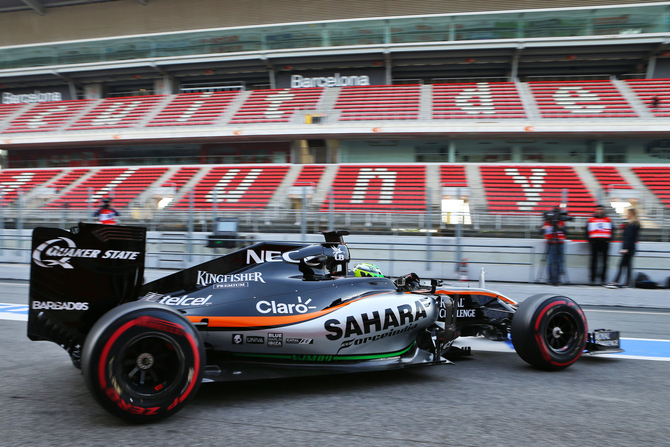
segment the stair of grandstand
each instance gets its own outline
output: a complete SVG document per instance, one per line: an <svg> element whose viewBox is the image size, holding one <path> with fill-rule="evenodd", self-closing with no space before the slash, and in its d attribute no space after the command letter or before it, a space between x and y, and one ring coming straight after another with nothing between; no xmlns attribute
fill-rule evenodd
<svg viewBox="0 0 670 447"><path fill-rule="evenodd" d="M638 116L611 81L563 81L561 82L533 82L529 83L532 92L536 101L539 110L544 118L629 118Z"/></svg>
<svg viewBox="0 0 670 447"><path fill-rule="evenodd" d="M341 111L339 121L388 120L416 120L419 115L419 107L421 95L421 85L398 85L394 86L366 86L342 87L333 109Z"/></svg>
<svg viewBox="0 0 670 447"><path fill-rule="evenodd" d="M651 192L655 194L658 199L666 208L670 209L670 190L669 186L670 172L670 167L664 166L659 166L657 167L632 167L631 169Z"/></svg>
<svg viewBox="0 0 670 447"><path fill-rule="evenodd" d="M0 206L6 206L16 201L20 194L26 193L34 188L44 184L61 172L61 169L50 169L16 170L11 169L0 171Z"/></svg>
<svg viewBox="0 0 670 447"><path fill-rule="evenodd" d="M185 93L174 96L166 107L161 110L145 127L172 126L205 125L210 125L214 123L224 114L239 95L241 91L221 91L219 92L189 93Z"/></svg>
<svg viewBox="0 0 670 447"><path fill-rule="evenodd" d="M489 212L505 214L521 212L546 211L562 203L563 190L567 190L567 208L569 213L576 215L587 215L591 213L597 201L580 179L572 167L568 166L511 166L500 165L496 166L480 166Z"/></svg>
<svg viewBox="0 0 670 447"><path fill-rule="evenodd" d="M93 104L93 100L73 100L67 101L41 103L37 104L19 116L13 119L3 131L3 133L41 132L56 131L72 120Z"/></svg>
<svg viewBox="0 0 670 447"><path fill-rule="evenodd" d="M228 123L231 124L279 123L284 122L290 122L297 111L312 110L316 109L324 92L324 88L300 88L288 89L260 90L253 91Z"/></svg>
<svg viewBox="0 0 670 447"><path fill-rule="evenodd" d="M322 204L321 211L327 211L329 207L328 200L333 200L333 207L336 211L378 213L388 212L399 213L424 213L426 209L426 190L425 165L385 165L381 166L361 165L340 165L336 176L332 184L333 192Z"/></svg>
<svg viewBox="0 0 670 447"><path fill-rule="evenodd" d="M432 86L433 96L433 119L469 118L490 118L494 119L505 118L526 118L526 113L514 82L498 83L483 82L472 84L436 84Z"/></svg>
<svg viewBox="0 0 670 447"><path fill-rule="evenodd" d="M150 96L120 97L109 98L102 100L97 104L87 113L70 126L67 130L95 130L104 129L127 128L136 126L149 114L156 111L161 101L165 100L165 96L161 95L154 95Z"/></svg>
<svg viewBox="0 0 670 447"><path fill-rule="evenodd" d="M217 209L226 210L264 209L267 204L288 171L290 166L286 165L240 165L238 166L214 166L195 186L193 192L194 196L193 205L196 210L211 210L215 200ZM189 209L189 194L182 197L171 209L178 209L185 210Z"/></svg>
<svg viewBox="0 0 670 447"><path fill-rule="evenodd" d="M670 117L670 79L647 79L643 80L627 80L626 82L642 101L651 113L656 117Z"/></svg>
<svg viewBox="0 0 670 447"><path fill-rule="evenodd" d="M630 105L637 115L641 118L647 120L653 118L654 116L644 103L641 97L636 94L636 93L626 81L614 79L611 81Z"/></svg>

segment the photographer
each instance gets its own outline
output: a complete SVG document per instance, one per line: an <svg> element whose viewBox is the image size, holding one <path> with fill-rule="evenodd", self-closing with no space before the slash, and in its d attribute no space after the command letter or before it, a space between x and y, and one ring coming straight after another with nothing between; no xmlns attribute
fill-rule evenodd
<svg viewBox="0 0 670 447"><path fill-rule="evenodd" d="M567 212L563 211L557 206L550 211L544 213L544 217L545 221L540 231L544 236L547 246L546 256L547 262L547 268L549 276L549 282L553 285L558 285L559 278L563 271L564 244L566 237L566 221L572 219L567 216Z"/></svg>
<svg viewBox="0 0 670 447"><path fill-rule="evenodd" d="M588 221L586 231L591 253L590 274L590 285L602 285L606 284L606 279L609 245L614 235L612 222L610 218L605 215L605 208L601 205L597 205L594 214ZM601 278L599 284L595 282L597 278ZM599 263L599 259L601 260L599 269Z"/></svg>

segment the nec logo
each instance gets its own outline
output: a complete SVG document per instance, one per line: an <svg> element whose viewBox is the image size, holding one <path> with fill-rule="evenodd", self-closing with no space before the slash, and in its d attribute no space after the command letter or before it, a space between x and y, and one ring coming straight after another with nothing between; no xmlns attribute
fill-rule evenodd
<svg viewBox="0 0 670 447"><path fill-rule="evenodd" d="M278 262L285 261L291 263L298 263L301 261L290 258L290 253L294 253L294 251L285 252L283 253L279 251L263 250L257 253L256 251L252 250L247 250L246 255L246 263L249 264L269 262Z"/></svg>

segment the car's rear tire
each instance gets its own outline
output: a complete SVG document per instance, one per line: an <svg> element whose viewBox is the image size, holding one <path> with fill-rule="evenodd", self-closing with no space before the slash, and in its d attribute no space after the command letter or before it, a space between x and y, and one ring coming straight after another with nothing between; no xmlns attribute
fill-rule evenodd
<svg viewBox="0 0 670 447"><path fill-rule="evenodd" d="M587 324L586 319L579 305L569 298L550 294L540 294L532 296L521 303L512 320L511 333L512 342L516 351L521 358L529 364L542 369L551 370L557 370L565 368L574 363L581 355L585 347L587 339Z"/></svg>
<svg viewBox="0 0 670 447"><path fill-rule="evenodd" d="M82 370L88 388L100 405L114 415L131 422L151 422L172 415L185 406L198 390L204 373L205 355L202 341L196 329L186 318L164 305L142 302L132 302L118 307L108 312L94 325L85 342L82 354Z"/></svg>

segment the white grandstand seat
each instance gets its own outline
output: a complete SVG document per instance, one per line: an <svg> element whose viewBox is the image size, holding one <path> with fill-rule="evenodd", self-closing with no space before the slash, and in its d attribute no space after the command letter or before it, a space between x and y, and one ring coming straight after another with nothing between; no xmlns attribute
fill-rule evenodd
<svg viewBox="0 0 670 447"><path fill-rule="evenodd" d="M657 117L670 117L670 79L646 79L644 80L628 80L626 81L629 86L637 95L651 112ZM654 105L654 98L658 103Z"/></svg>
<svg viewBox="0 0 670 447"><path fill-rule="evenodd" d="M321 211L327 211L332 199L334 211L385 213L383 212L404 213L424 213L426 209L426 170L424 165L341 165L332 184L333 192L322 204Z"/></svg>
<svg viewBox="0 0 670 447"><path fill-rule="evenodd" d="M73 119L93 102L90 100L72 100L65 101L42 103L36 105L10 122L8 126L2 133L36 132L43 132L59 130L64 125Z"/></svg>
<svg viewBox="0 0 670 447"><path fill-rule="evenodd" d="M282 165L233 165L229 166L215 166L197 183L193 191L194 210L212 210L215 197L217 204L217 209L226 210L255 210L265 208L288 171L290 166ZM190 203L190 194L185 194L176 204L171 205L170 209L189 209Z"/></svg>
<svg viewBox="0 0 670 447"><path fill-rule="evenodd" d="M281 122L289 122L295 113L300 110L314 110L317 106L325 90L324 88L288 88L284 89L264 90L253 91L228 123L231 124L247 124Z"/></svg>
<svg viewBox="0 0 670 447"><path fill-rule="evenodd" d="M34 188L42 185L60 173L61 169L7 169L0 171L0 206L4 206L13 202L19 197L19 191L27 193Z"/></svg>
<svg viewBox="0 0 670 447"><path fill-rule="evenodd" d="M149 96L121 97L108 98L103 100L87 113L68 128L68 130L92 130L122 128L126 128L135 126L163 100L165 96L159 95L153 95Z"/></svg>
<svg viewBox="0 0 670 447"><path fill-rule="evenodd" d="M530 82L529 85L534 96L539 110L544 118L629 118L638 116L613 83L609 81L559 81L554 82Z"/></svg>
<svg viewBox="0 0 670 447"><path fill-rule="evenodd" d="M484 82L480 83L454 84L436 84L432 86L433 95L433 119L474 118L480 119L485 118L526 118L526 114L515 84L511 82L505 82L493 83Z"/></svg>
<svg viewBox="0 0 670 447"><path fill-rule="evenodd" d="M340 121L377 120L413 120L418 119L421 94L421 85L400 85L396 86L365 86L341 87L334 109L341 110Z"/></svg>
<svg viewBox="0 0 670 447"><path fill-rule="evenodd" d="M236 99L240 92L234 91L232 92L219 92L187 93L176 95L167 106L158 113L147 125L147 127L168 126L205 125L210 125L224 114L232 102Z"/></svg>
<svg viewBox="0 0 670 447"><path fill-rule="evenodd" d="M567 203L568 212L575 215L589 215L597 203L596 199L584 184L571 166L553 166L545 165L541 166L523 165L518 166L506 165L479 166L490 212L496 214L547 211L561 203L564 188L568 190Z"/></svg>

